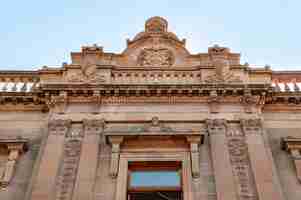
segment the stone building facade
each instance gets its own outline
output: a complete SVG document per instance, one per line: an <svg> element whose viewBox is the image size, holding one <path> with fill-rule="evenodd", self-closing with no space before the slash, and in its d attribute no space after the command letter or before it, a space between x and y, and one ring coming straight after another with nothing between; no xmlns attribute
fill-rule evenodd
<svg viewBox="0 0 301 200"><path fill-rule="evenodd" d="M140 32L131 40L127 40L127 48L121 53L112 53L104 52L101 46L83 46L81 52L71 52L72 63L57 67L44 67L36 71L0 71L0 200L134 200L138 199L193 200L299 200L301 196L301 108L300 103L301 71L273 71L270 67L256 68L240 63L240 54L231 52L228 48L217 46L209 47L207 53L190 54L185 47L185 40L180 40L174 33L169 32L167 20L159 17L153 17L146 21L144 31ZM167 182L163 180L150 184L151 178L146 175L167 177Z"/></svg>

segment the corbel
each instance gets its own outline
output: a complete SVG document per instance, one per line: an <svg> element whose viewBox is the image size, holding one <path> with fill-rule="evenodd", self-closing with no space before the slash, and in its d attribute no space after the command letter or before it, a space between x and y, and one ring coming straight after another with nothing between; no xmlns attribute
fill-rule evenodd
<svg viewBox="0 0 301 200"><path fill-rule="evenodd" d="M4 172L3 170L2 179L0 176L0 186L3 188L7 187L11 181L14 173L17 161L19 157L25 150L25 146L26 142L25 140L19 141L18 142L16 138L16 141L3 141L9 153L8 154L7 162L6 163L4 167Z"/></svg>
<svg viewBox="0 0 301 200"><path fill-rule="evenodd" d="M199 146L202 141L203 141L203 135L199 136L186 136L187 141L190 145L190 151L191 163L191 167L192 177L194 178L198 178L200 175L200 161Z"/></svg>
<svg viewBox="0 0 301 200"><path fill-rule="evenodd" d="M295 166L296 170L297 177L300 183L301 183L301 138L290 137L286 137L281 139L281 144L282 150L284 150L288 152L291 156L294 161Z"/></svg>
<svg viewBox="0 0 301 200"><path fill-rule="evenodd" d="M112 178L116 178L118 175L119 164L120 154L120 146L123 141L123 136L109 136L108 138L110 143L111 143L112 148L111 153L110 173L110 174Z"/></svg>

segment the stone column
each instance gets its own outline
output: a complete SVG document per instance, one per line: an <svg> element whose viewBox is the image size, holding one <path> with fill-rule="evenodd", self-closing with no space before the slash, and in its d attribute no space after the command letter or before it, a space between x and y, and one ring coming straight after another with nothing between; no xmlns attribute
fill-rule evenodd
<svg viewBox="0 0 301 200"><path fill-rule="evenodd" d="M36 179L33 185L31 200L53 200L55 195L56 177L58 173L61 158L63 153L63 149L65 136L70 128L71 124L71 120L54 120L49 122L48 137L45 145L43 151L43 155L40 163L36 163L40 165Z"/></svg>
<svg viewBox="0 0 301 200"><path fill-rule="evenodd" d="M226 136L227 128L227 124L226 120L219 119L207 120L208 131L210 136L210 143L213 166L216 185L217 200L237 200L237 196L235 183L232 170Z"/></svg>
<svg viewBox="0 0 301 200"><path fill-rule="evenodd" d="M84 130L84 137L82 141L82 147L79 166L78 171L76 182L73 195L73 200L80 200L84 199L86 200L90 200L94 199L93 196L94 183L96 178L96 172L97 168L99 151L99 147L101 136L104 126L104 120L83 120Z"/></svg>
<svg viewBox="0 0 301 200"><path fill-rule="evenodd" d="M254 175L256 187L257 189L259 200L270 200L268 199L278 200L282 199L280 191L278 191L274 182L274 178L275 174L273 174L273 162L269 156L266 148L264 143L264 139L262 134L263 132L260 119L250 119L241 121L242 127L246 137L246 141L248 146L248 150L252 171Z"/></svg>

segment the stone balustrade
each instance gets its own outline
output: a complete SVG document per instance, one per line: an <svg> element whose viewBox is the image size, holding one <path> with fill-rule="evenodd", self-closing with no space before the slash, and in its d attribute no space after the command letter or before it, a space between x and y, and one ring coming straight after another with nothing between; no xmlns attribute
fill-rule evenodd
<svg viewBox="0 0 301 200"><path fill-rule="evenodd" d="M0 92L32 92L35 88L39 87L39 77L37 71L0 71Z"/></svg>

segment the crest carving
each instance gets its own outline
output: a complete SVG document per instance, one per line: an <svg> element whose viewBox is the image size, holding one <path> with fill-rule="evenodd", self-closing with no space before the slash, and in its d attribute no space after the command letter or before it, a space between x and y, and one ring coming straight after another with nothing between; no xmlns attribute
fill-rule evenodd
<svg viewBox="0 0 301 200"><path fill-rule="evenodd" d="M101 73L97 68L97 66L93 65L86 65L85 67L84 65L80 71L72 72L68 73L67 76L67 81L74 82L87 82L91 83L104 82L106 81L105 76L106 75L101 74Z"/></svg>
<svg viewBox="0 0 301 200"><path fill-rule="evenodd" d="M158 49L148 48L142 50L138 58L138 63L140 66L147 67L169 67L173 65L174 61L174 57L171 51L165 48Z"/></svg>

